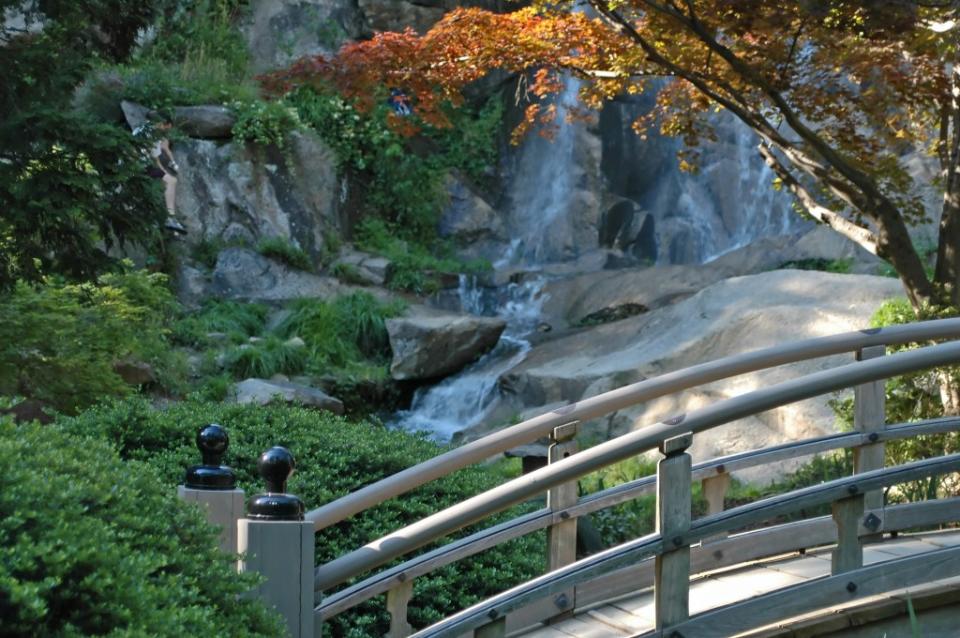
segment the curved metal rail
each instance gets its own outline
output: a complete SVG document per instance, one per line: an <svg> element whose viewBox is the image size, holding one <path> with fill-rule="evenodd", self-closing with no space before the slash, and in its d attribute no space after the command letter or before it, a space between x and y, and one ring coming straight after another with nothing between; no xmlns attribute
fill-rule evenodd
<svg viewBox="0 0 960 638"><path fill-rule="evenodd" d="M464 537L381 572L325 598L316 610L323 619L328 619L407 581L505 542L547 527L561 520L576 518L634 499L655 489L656 476L646 476L581 498L577 504L560 510L540 509ZM874 433L854 432L842 433L730 455L693 465L692 480L697 481L721 474L759 466L797 457L866 444L911 438L916 436L960 431L960 417L945 417L916 423L889 425L886 430Z"/></svg>
<svg viewBox="0 0 960 638"><path fill-rule="evenodd" d="M448 534L545 491L550 488L611 464L655 448L662 441L688 432L693 434L776 407L855 385L895 376L920 369L960 363L960 343L949 343L918 349L815 373L728 399L618 437L480 494L385 536L365 546L318 567L315 573L315 589L322 591Z"/></svg>
<svg viewBox="0 0 960 638"><path fill-rule="evenodd" d="M757 351L730 356L646 380L577 402L496 432L374 483L308 512L305 519L313 522L316 530L325 528L384 501L393 498L431 481L510 449L548 435L554 428L574 420L585 421L655 398L714 381L771 367L877 346L960 337L960 319L944 319L932 321L852 332L793 342Z"/></svg>
<svg viewBox="0 0 960 638"><path fill-rule="evenodd" d="M765 499L694 521L688 532L670 539L671 544L677 546L698 542L713 535L814 506L829 503L871 490L931 476L960 470L960 453L855 475ZM414 634L414 638L442 638L460 636L466 631L487 625L492 619L502 617L537 600L562 591L577 584L617 570L664 551L664 541L659 534L652 534L592 556L506 591ZM854 576L847 574L848 581Z"/></svg>

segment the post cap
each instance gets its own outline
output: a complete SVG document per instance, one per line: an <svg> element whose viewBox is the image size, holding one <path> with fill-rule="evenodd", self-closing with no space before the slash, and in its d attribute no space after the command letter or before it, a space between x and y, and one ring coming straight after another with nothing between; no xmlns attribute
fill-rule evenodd
<svg viewBox="0 0 960 638"><path fill-rule="evenodd" d="M301 499L294 495L286 494L286 482L295 469L295 459L291 452L283 447L275 446L263 453L257 463L258 471L266 483L267 492L253 497L248 506L248 518L260 520L303 520L305 507Z"/></svg>
<svg viewBox="0 0 960 638"><path fill-rule="evenodd" d="M229 437L226 430L218 424L212 423L201 428L196 435L196 444L201 453L202 464L190 467L186 473L184 484L187 488L206 490L233 490L236 486L236 477L232 469L221 464L229 445Z"/></svg>

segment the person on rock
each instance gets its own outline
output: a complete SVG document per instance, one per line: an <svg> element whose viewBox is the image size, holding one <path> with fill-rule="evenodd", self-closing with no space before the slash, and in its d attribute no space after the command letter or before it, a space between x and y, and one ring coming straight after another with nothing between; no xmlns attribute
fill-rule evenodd
<svg viewBox="0 0 960 638"><path fill-rule="evenodd" d="M159 138L154 143L150 151L151 164L147 168L147 172L151 177L163 180L165 201L168 216L163 227L177 235L187 235L187 230L176 217L175 206L177 179L179 168L173 156L168 139L165 134L171 127L170 122L162 122L155 127L160 133ZM147 129L147 125L143 125L133 131L134 135L143 134Z"/></svg>

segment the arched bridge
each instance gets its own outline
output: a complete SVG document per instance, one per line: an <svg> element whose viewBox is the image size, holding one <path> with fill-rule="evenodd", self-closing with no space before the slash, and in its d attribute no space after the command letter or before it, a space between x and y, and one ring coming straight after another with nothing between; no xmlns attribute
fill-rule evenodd
<svg viewBox="0 0 960 638"><path fill-rule="evenodd" d="M883 501L886 488L960 470L960 454L950 454L892 467L883 465L885 442L960 430L960 418L948 417L909 423L887 423L884 414L884 379L915 371L960 364L960 318L947 319L810 339L723 358L626 386L500 430L306 513L316 531L447 474L548 435L552 440L548 465L425 518L318 567L313 574L312 624L319 635L323 622L375 596L386 596L392 620L389 636L445 637L521 635L558 638L570 636L645 636L818 635L871 621L953 609L960 619L956 584L960 575L960 534L936 530L960 522L960 498L891 505ZM414 633L405 616L415 579L498 544L546 528L549 572ZM696 436L725 424L787 404L850 387L854 389L855 430L754 450L693 465L687 450ZM717 380L781 365L844 353L853 353L850 363L743 394L578 451L575 435L578 423ZM724 510L723 497L732 472L842 448L854 450L853 475ZM658 522L654 533L576 560L577 518L655 492ZM577 478L652 449L661 452L657 473L581 498L577 496ZM418 555L416 550L521 502L547 493L546 506ZM709 509L704 517L691 518L691 483L701 481ZM773 524L826 504L833 514ZM411 553L408 560L353 583L358 576ZM891 355L885 346L909 343L921 346Z"/></svg>

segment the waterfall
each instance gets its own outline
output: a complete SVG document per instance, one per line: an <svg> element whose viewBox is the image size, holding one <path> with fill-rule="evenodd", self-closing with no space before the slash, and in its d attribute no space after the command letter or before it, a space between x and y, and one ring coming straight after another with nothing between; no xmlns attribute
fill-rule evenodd
<svg viewBox="0 0 960 638"><path fill-rule="evenodd" d="M398 413L391 425L414 431L427 431L438 440L447 440L458 431L475 425L487 418L497 405L497 383L500 377L523 361L531 347L528 337L538 326L545 297L542 290L546 280L541 276L491 289L480 288L476 279L461 275L458 294L461 309L472 314L501 317L507 324L495 348L459 373L429 388L422 388L416 392L409 410ZM533 134L525 139L517 156L518 167L509 189L506 224L513 239L493 263L496 270L520 267L533 272L549 261L559 261L568 256L571 250L567 243L573 203L571 196L577 169L574 159L576 123L566 122L568 106L575 102L580 82L568 77L564 79L564 89L556 98L556 128L552 140Z"/></svg>
<svg viewBox="0 0 960 638"><path fill-rule="evenodd" d="M552 141L530 134L513 157L514 171L505 196L504 220L511 239L492 260L495 271L524 271L523 281L493 288L480 286L475 277L461 276L458 289L459 308L471 314L502 317L508 325L495 348L459 373L416 392L409 410L396 413L389 425L413 431L427 431L437 440L447 441L456 433L493 417L499 401L498 379L525 359L531 348L529 337L538 327L545 298L543 267L550 263L570 260L599 245L598 237L591 246L576 245L584 226L584 205L576 196L590 185L577 148L585 124L566 121L567 106L575 101L580 82L565 77L563 91L556 98L557 113L556 130ZM790 210L789 197L772 189L773 174L757 156L752 132L729 115L720 115L714 122L720 138L714 150L705 153L699 174L680 174L675 157L681 141L652 135L647 144L628 131L630 139L620 141L620 157L614 157L615 170L611 169L606 143L603 115L600 124L605 143L602 169L610 192L632 200L655 219L660 263L703 263L760 237L791 232L798 224ZM637 104L630 104L627 113L613 125L623 129L623 121L632 121L638 115Z"/></svg>

